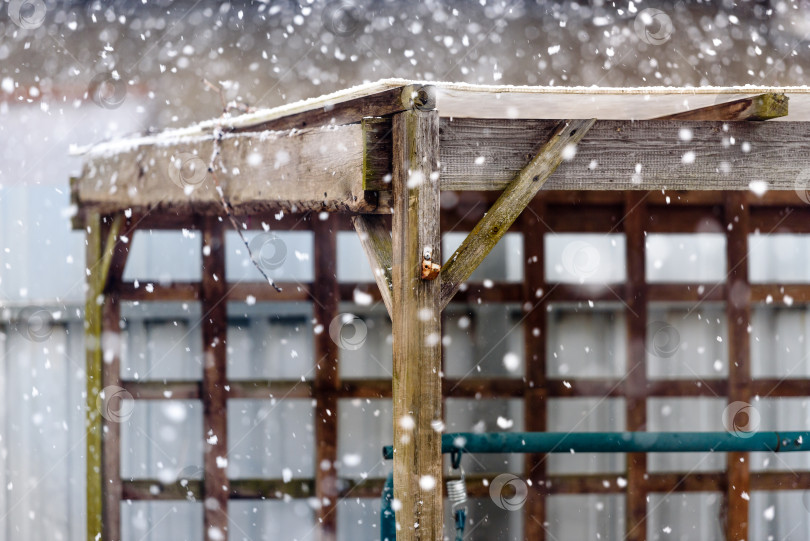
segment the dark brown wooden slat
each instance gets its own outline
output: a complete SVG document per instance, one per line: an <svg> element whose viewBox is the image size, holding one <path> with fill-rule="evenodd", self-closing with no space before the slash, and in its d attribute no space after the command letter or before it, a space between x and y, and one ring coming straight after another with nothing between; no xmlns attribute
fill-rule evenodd
<svg viewBox="0 0 810 541"><path fill-rule="evenodd" d="M339 294L337 280L337 233L333 219L311 221L316 247L314 251L314 281L312 285L313 317L322 330L314 335L314 348L315 374L313 384L314 395L316 400L315 409L316 474L315 493L318 503L316 511L317 519L317 538L321 541L335 541L337 533L337 508L338 490L336 465L337 459L338 429L337 415L338 407L336 392L340 384L338 368L338 347L332 338L331 323L338 315Z"/></svg>
<svg viewBox="0 0 810 541"><path fill-rule="evenodd" d="M693 303L712 302L720 302L725 300L725 283L717 284L684 284L662 283L651 283L647 285L648 293L648 300L652 302L689 302Z"/></svg>
<svg viewBox="0 0 810 541"><path fill-rule="evenodd" d="M547 347L547 301L543 295L548 289L545 279L545 237L541 221L548 215L543 198L534 198L516 225L523 231L523 307L525 315L522 323L524 346L524 376L523 386L525 430L535 432L547 432L547 387L546 383L547 365L546 353ZM531 482L530 495L523 510L524 533L526 538L541 541L546 539L544 524L546 520L546 482L547 472L545 454L528 454L524 456L525 479Z"/></svg>
<svg viewBox="0 0 810 541"><path fill-rule="evenodd" d="M726 487L726 482L725 475L721 472L715 473L649 473L646 482L646 489L650 492L666 493L673 492L694 492L717 491L724 491Z"/></svg>
<svg viewBox="0 0 810 541"><path fill-rule="evenodd" d="M119 383L134 399L153 400L196 400L201 398L201 381L140 381L124 380Z"/></svg>
<svg viewBox="0 0 810 541"><path fill-rule="evenodd" d="M250 399L257 400L274 398L279 399L300 399L311 398L315 396L314 385L311 381L302 382L300 379L291 381L277 380L268 381L264 380L246 381L248 380L229 380L228 385L231 387L227 398L234 399Z"/></svg>
<svg viewBox="0 0 810 541"><path fill-rule="evenodd" d="M120 472L120 442L121 426L116 416L103 416L102 426L103 430L102 449L102 478L104 483L103 526L102 539L112 541L121 541L121 517L120 502L122 498L122 488ZM120 303L115 294L107 294L103 308L101 346L105 360L103 364L103 385L107 394L120 390L121 352ZM125 395L121 393L121 397L107 403L116 408L128 408L130 404L122 405L121 401ZM124 269L116 269L117 277ZM125 259L117 263L123 266Z"/></svg>
<svg viewBox="0 0 810 541"><path fill-rule="evenodd" d="M315 479L308 478L285 482L281 479L231 479L230 500L282 499L286 497L297 499L309 498L314 493ZM202 480L192 480L166 484L154 479L123 480L123 499L136 501L173 500L199 501L202 494ZM649 473L645 485L648 492L671 493L724 491L726 484L726 475L722 472L689 473L685 472L667 472L663 473ZM623 474L552 474L547 477L547 494L614 494L626 492L628 486L618 483ZM751 489L764 491L805 490L810 482L810 472L751 472ZM362 480L340 478L338 482L341 488L339 498L379 499L385 478L369 478ZM466 475L469 498L489 498L489 483L497 473Z"/></svg>
<svg viewBox="0 0 810 541"><path fill-rule="evenodd" d="M203 373L201 396L203 406L204 470L204 540L209 541L227 541L229 533L228 510L229 482L226 469L220 462L228 458L227 403L226 377L227 363L227 316L224 233L223 224L215 218L204 218L203 237L202 280L200 290L200 297L202 309Z"/></svg>
<svg viewBox="0 0 810 541"><path fill-rule="evenodd" d="M748 206L739 194L731 192L726 195L726 223L731 226L727 233L727 263L726 316L728 328L728 353L729 357L728 394L729 405L735 402L751 403L751 394L750 338L747 330L751 320L750 289L748 277L748 242L749 220ZM749 496L750 492L749 453L728 453L727 462L728 485L726 491L728 513L726 534L728 541L748 539ZM731 407L731 419L724 419L728 428L739 425L745 428L747 419L734 419L735 410Z"/></svg>
<svg viewBox="0 0 810 541"><path fill-rule="evenodd" d="M647 374L646 363L647 305L648 299L645 269L645 238L644 230L648 217L643 193L627 192L625 200L624 229L625 227L627 278L624 301L626 309L625 314L627 329L627 373L624 383L627 429L631 431L646 430ZM626 457L628 489L626 499L626 539L632 541L645 541L647 537L647 494L644 488L644 482L647 471L647 455L642 453L627 453Z"/></svg>
<svg viewBox="0 0 810 541"><path fill-rule="evenodd" d="M789 397L805 397L810 396L810 378L804 378L800 379L794 378L789 379L777 378L760 378L751 381L751 394L762 398Z"/></svg>
<svg viewBox="0 0 810 541"><path fill-rule="evenodd" d="M783 306L799 304L806 304L810 303L810 284L751 284L750 288L751 292L751 302L772 304L776 306Z"/></svg>

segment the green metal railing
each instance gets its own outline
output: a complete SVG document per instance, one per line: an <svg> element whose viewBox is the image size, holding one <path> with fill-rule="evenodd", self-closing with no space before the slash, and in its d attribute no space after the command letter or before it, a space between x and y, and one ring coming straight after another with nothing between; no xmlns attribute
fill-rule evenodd
<svg viewBox="0 0 810 541"><path fill-rule="evenodd" d="M466 433L447 434L442 436L442 454L453 454L453 466L458 467L463 453L596 453L705 452L793 452L810 451L810 432L804 431L769 432L740 432L735 433L725 432L607 432L585 433L490 433L486 434ZM396 541L396 523L393 507L393 472L386 481L382 496L381 541ZM383 454L384 459L393 459L394 452L393 446L384 446Z"/></svg>

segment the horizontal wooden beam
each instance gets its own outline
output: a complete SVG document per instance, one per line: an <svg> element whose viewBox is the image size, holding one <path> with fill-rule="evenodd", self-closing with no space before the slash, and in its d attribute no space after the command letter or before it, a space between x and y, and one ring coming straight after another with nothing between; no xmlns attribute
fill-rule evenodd
<svg viewBox="0 0 810 541"><path fill-rule="evenodd" d="M796 199L807 190L801 184L805 170L810 169L810 122L732 122L648 120L644 121L598 121L577 148L576 159L562 164L544 186L544 190L668 190L666 197L677 200L676 190L750 190L751 182L766 182L770 192L759 198L763 204L776 199ZM280 209L343 211L353 213L390 212L390 167L392 151L390 128L384 122L360 123L290 132L230 133L222 139L221 150L225 171L216 171L226 197L232 203L236 214L271 216ZM171 142L143 143L131 148L108 147L87 155L83 175L73 183L74 201L82 208L95 207L102 212L125 210L162 215L167 227L188 227L192 213L219 213L223 211L207 168L214 148L213 135L199 135ZM441 189L446 190L502 190L531 159L559 121L552 120L442 119L440 129ZM775 190L784 190L787 195L774 197ZM181 186L189 185L189 195Z"/></svg>
<svg viewBox="0 0 810 541"><path fill-rule="evenodd" d="M576 159L562 164L546 183L545 190L749 190L752 181L766 182L770 190L795 190L803 172L810 166L810 123L796 122L763 123L676 121L651 120L647 121L598 121L577 148ZM499 190L504 188L521 168L535 155L541 141L547 140L557 121L542 120L484 120L460 118L442 121L441 142L441 184L443 190Z"/></svg>
<svg viewBox="0 0 810 541"><path fill-rule="evenodd" d="M173 142L145 139L131 148L95 150L87 156L81 177L74 183L75 201L83 208L92 207L101 212L135 209L139 211L174 213L190 212L224 214L218 188L237 213L247 214L271 209L364 212L374 212L377 207L376 195L363 191L363 132L359 123L325 128L304 129L299 131L228 134L221 137L211 134L180 138ZM212 159L214 151L219 155Z"/></svg>

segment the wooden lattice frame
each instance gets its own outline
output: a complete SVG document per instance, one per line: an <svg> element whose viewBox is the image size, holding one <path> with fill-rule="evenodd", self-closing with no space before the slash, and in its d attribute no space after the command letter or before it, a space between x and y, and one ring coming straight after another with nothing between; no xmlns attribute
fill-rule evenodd
<svg viewBox="0 0 810 541"><path fill-rule="evenodd" d="M120 529L119 499L146 499L153 481L122 483L118 475L117 430L92 410L102 385L120 384L137 398L160 399L163 385L118 381L117 362L101 363L101 332L117 332L120 300L143 299L143 293L120 279L128 250L117 241L122 228L187 228L194 224L202 230L206 252L202 282L156 286L147 300L200 300L203 304L203 330L206 365L203 381L177 384L173 398L202 398L206 428L223 434L205 451L206 479L181 490L219 503L205 507L206 536L227 530L227 500L268 495L285 489L278 481L229 481L214 459L227 453L226 398L266 398L275 390L315 397L318 445L316 463L335 461L337 427L328 420L339 396L394 396L395 419L415 416L412 428L395 421L395 487L401 525L403 539L439 537L442 519L440 493L418 486L421 475L443 478L436 436L429 422L441 414L442 389L453 389L453 395L525 396L528 430L543 430L546 396L627 396L628 429L643 429L647 396L692 396L709 392L745 401L762 385L801 394L802 382L751 381L746 328L750 315L749 295L753 302L776 290L747 284L747 232L766 224L784 228L806 212L796 192L775 192L761 200L742 193L677 193L688 203L660 208L660 192L546 194L533 204L533 196L546 180L551 188L634 189L747 189L750 181L766 178L773 189L792 190L808 166L808 124L727 122L733 120L760 120L786 115L786 100L778 94L740 100L742 106L713 105L670 120L557 121L537 119L550 92L500 90L507 98L483 103L482 118L444 118L432 87L396 83L381 91L341 95L327 100L141 140L97 147L72 192L80 207L77 224L88 229L88 303L88 538L115 539ZM527 381L440 381L440 311L528 203L552 230L606 230L624 230L628 244L628 282L613 289L638 318L627 320L631 377L621 381L579 381L568 387L545 377L543 337L526 337ZM224 268L221 194L231 212L259 217L271 210L334 211L371 215L393 211L390 313L419 314L415 318L394 317L394 387L387 381L341 382L337 376L335 348L325 336L316 338L317 374L312 385L225 381L226 301L252 295L258 300L316 299L316 316L328 322L348 289L328 275L335 263L335 232L319 220L311 221L320 250L316 280L307 288L287 288L280 294L263 285L241 284L227 289ZM727 303L732 364L728 380L694 387L682 382L647 382L643 352L647 303L654 300L728 300L732 286L714 287L707 292L673 284L644 284L643 230L675 231L706 218L707 205L714 213L718 204L724 218L742 226L729 229L727 254L736 303ZM675 489L723 490L728 495L728 539L746 537L748 505L743 488L799 486L782 474L749 475L746 460L721 477L647 474L645 456L628 455L627 513L628 539L645 539L646 492ZM192 192L168 185L165 176L180 146L202 156L213 146L226 162L253 163L247 153L259 154L263 164L279 149L294 158L273 167L284 182L269 190L263 185L266 167L244 181L227 178ZM474 285L454 298L537 303L534 291L547 290L542 302L598 298L573 286L545 284L541 265L527 265L524 284L477 292ZM445 223L450 212L439 212L439 190L504 190L485 217L471 224L465 214L454 224ZM419 273L426 262L439 260L439 233L457 226L473 231L435 281ZM316 473L314 493L328 504L319 510L322 538L334 537L335 473L333 467ZM603 492L589 476L554 479L549 490L542 467L531 469L536 492ZM450 85L441 89L451 115L482 93ZM711 160L689 158L661 146L663 133L702 149ZM537 496L527 507L526 532L542 536L545 499ZM525 249L542 260L542 236L535 225L524 229ZM577 197L578 210L592 204L595 211L569 218L555 206ZM545 316L535 308L526 321L545 329ZM322 148L339 144L346 151L324 159ZM381 252L365 246L374 267L381 267ZM358 496L378 488L371 482L352 488ZM794 300L810 299L802 286L792 286ZM164 486L157 499L180 495ZM573 159L569 148L586 134ZM387 297L388 280L377 280ZM348 218L329 218L347 227ZM118 190L129 181L138 189ZM802 108L806 92L797 91ZM489 152L482 162L471 157ZM539 457L526 457L535 466Z"/></svg>

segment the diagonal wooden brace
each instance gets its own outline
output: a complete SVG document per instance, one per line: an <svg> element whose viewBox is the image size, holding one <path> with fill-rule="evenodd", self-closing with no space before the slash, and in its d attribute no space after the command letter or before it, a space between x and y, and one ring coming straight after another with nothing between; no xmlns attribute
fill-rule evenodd
<svg viewBox="0 0 810 541"><path fill-rule="evenodd" d="M374 277L389 315L393 321L392 300L392 290L393 286L392 275L393 259L391 230L384 217L379 215L356 215L352 217L352 222L359 237L362 246L371 266Z"/></svg>
<svg viewBox="0 0 810 541"><path fill-rule="evenodd" d="M658 117L657 120L688 120L711 121L762 121L787 116L789 98L783 93L766 93L755 96L747 97L679 113Z"/></svg>
<svg viewBox="0 0 810 541"><path fill-rule="evenodd" d="M549 141L544 145L530 163L523 168L504 190L487 214L482 218L447 262L441 272L441 309L447 305L464 282L485 258L510 227L562 161L564 148L579 142L593 125L596 119L563 121L555 130Z"/></svg>

